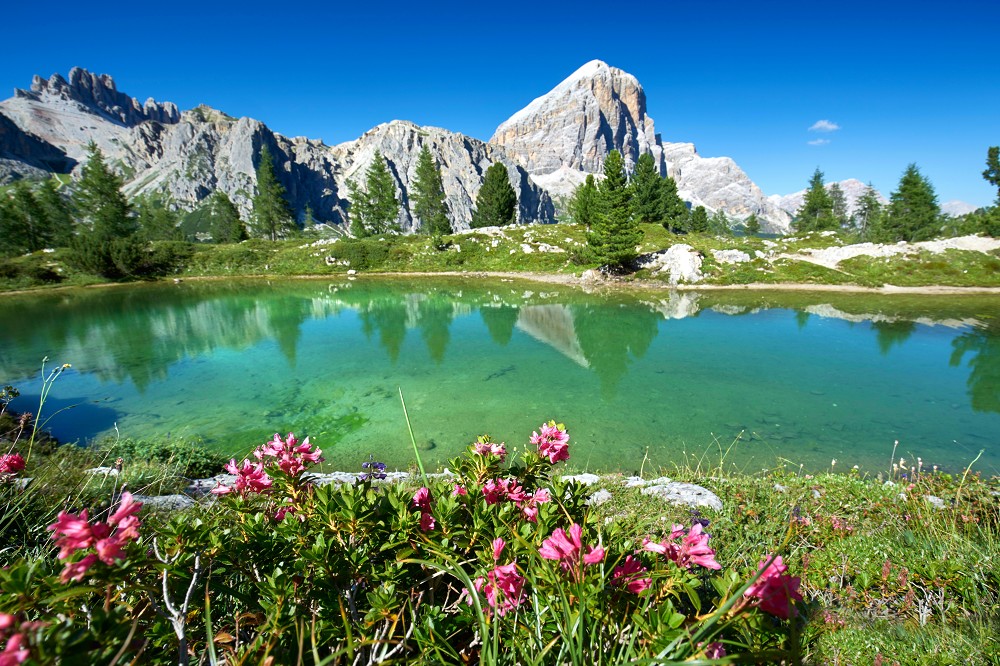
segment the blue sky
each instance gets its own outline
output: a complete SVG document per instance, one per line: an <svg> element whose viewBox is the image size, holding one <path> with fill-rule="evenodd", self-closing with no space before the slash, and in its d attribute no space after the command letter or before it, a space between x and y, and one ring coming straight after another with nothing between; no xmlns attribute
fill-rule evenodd
<svg viewBox="0 0 1000 666"><path fill-rule="evenodd" d="M859 178L890 194L908 163L915 162L934 185L941 203L956 198L977 205L991 204L997 192L981 178L988 145L1000 145L1000 67L995 60L1000 33L1000 2L959 0L944 4L923 2L731 2L727 0L647 3L509 1L502 3L297 2L97 3L56 1L14 4L2 11L7 28L0 44L0 97L29 86L33 74L67 73L73 65L114 76L120 90L136 97L173 101L185 110L202 102L233 115L255 117L285 135L321 138L331 145L353 139L376 124L398 118L443 127L485 140L502 121L595 57L635 75L646 90L648 111L664 141L692 141L703 157L730 155L767 194L786 194L803 188L817 166L832 180ZM809 130L822 119L840 128L827 131Z"/></svg>

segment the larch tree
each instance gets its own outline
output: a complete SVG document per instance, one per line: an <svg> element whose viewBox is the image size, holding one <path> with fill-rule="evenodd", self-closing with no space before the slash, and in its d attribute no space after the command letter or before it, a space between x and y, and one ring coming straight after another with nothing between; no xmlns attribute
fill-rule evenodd
<svg viewBox="0 0 1000 666"><path fill-rule="evenodd" d="M500 162L496 162L487 169L482 186L477 196L476 203L470 226L476 228L510 225L516 223L517 205L517 196L509 180L509 174L507 166Z"/></svg>
<svg viewBox="0 0 1000 666"><path fill-rule="evenodd" d="M268 147L264 145L261 150L256 174L257 180L257 193L253 198L253 204L251 228L254 236L274 241L287 236L296 230L293 216L286 197L286 191L277 178L273 157Z"/></svg>
<svg viewBox="0 0 1000 666"><path fill-rule="evenodd" d="M752 213L744 222L744 228L746 236L755 236L760 233L761 227L760 221L755 213Z"/></svg>
<svg viewBox="0 0 1000 666"><path fill-rule="evenodd" d="M622 268L637 257L636 246L641 242L643 235L632 213L632 207L630 203L630 193L621 156L618 151L612 150L606 158L604 168L604 178L598 187L601 204L599 213L588 237L588 241L600 262L612 268Z"/></svg>
<svg viewBox="0 0 1000 666"><path fill-rule="evenodd" d="M426 144L419 154L411 190L414 217L420 222L420 230L424 233L437 236L451 233L452 229L440 170Z"/></svg>

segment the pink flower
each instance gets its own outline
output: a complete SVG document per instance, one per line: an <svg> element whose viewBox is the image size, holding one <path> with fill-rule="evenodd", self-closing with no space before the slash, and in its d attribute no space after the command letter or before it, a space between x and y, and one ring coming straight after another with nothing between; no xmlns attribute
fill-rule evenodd
<svg viewBox="0 0 1000 666"><path fill-rule="evenodd" d="M584 553L581 537L583 528L578 524L574 523L570 528L568 535L562 528L556 528L550 537L543 542L538 552L543 558L559 561L561 568L565 571L576 568L581 558L586 565L596 564L604 558L604 548L588 546Z"/></svg>
<svg viewBox="0 0 1000 666"><path fill-rule="evenodd" d="M506 495L505 487L496 480L491 479L483 486L482 491L484 495L486 503L490 505L496 504L505 499Z"/></svg>
<svg viewBox="0 0 1000 666"><path fill-rule="evenodd" d="M627 556L622 564L614 569L611 581L611 584L619 587L623 586L630 592L638 594L647 589L652 585L652 581L650 577L641 576L649 570L642 566L639 560L630 555Z"/></svg>
<svg viewBox="0 0 1000 666"><path fill-rule="evenodd" d="M283 441L279 434L275 433L273 440L255 450L253 455L262 461L265 457L276 457L278 467L289 476L296 476L311 464L322 461L322 452L319 448L313 451L308 437L300 444L293 433L289 433Z"/></svg>
<svg viewBox="0 0 1000 666"><path fill-rule="evenodd" d="M121 529L126 528L131 525L133 521L137 521L136 517L142 506L142 502L135 502L132 494L126 491L122 493L119 505L115 512L107 520L108 525L113 527L117 526Z"/></svg>
<svg viewBox="0 0 1000 666"><path fill-rule="evenodd" d="M454 487L450 495L454 497L459 496L463 496L468 494L468 491L463 487L457 484L454 484Z"/></svg>
<svg viewBox="0 0 1000 666"><path fill-rule="evenodd" d="M15 474L23 470L25 466L25 459L18 453L0 455L0 475L9 474Z"/></svg>
<svg viewBox="0 0 1000 666"><path fill-rule="evenodd" d="M422 487L414 494L413 501L414 506L422 511L430 510L430 490L426 487Z"/></svg>
<svg viewBox="0 0 1000 666"><path fill-rule="evenodd" d="M792 601L803 601L802 597L798 590L801 578L784 575L788 567L782 561L782 557L778 556L768 563L770 558L766 558L759 563L758 571L762 572L759 578L745 591L744 596L757 598L759 607L766 612L780 618L785 619L796 616L798 612Z"/></svg>
<svg viewBox="0 0 1000 666"><path fill-rule="evenodd" d="M89 554L77 562L67 564L61 574L61 580L65 583L71 580L77 581L81 581L91 567L99 560L98 555L94 554Z"/></svg>
<svg viewBox="0 0 1000 666"><path fill-rule="evenodd" d="M508 478L499 482L502 489L508 500L514 502L519 505L528 498L528 496L520 485L518 485L517 480L513 478Z"/></svg>
<svg viewBox="0 0 1000 666"><path fill-rule="evenodd" d="M675 562L680 568L690 568L692 563L711 569L720 570L721 566L714 560L715 552L707 546L709 535L703 532L703 526L697 522L686 535L683 525L674 525L669 539L658 543L645 539L643 545L644 550L660 554ZM684 537L679 545L674 542L678 537Z"/></svg>
<svg viewBox="0 0 1000 666"><path fill-rule="evenodd" d="M492 455L497 456L500 462L504 461L507 454L504 443L495 443L483 437L472 445L474 453L485 456Z"/></svg>
<svg viewBox="0 0 1000 666"><path fill-rule="evenodd" d="M530 439L531 443L538 446L540 455L549 458L551 464L569 459L568 446L569 436L563 425L551 421L547 424L541 424L540 432L533 432Z"/></svg>
<svg viewBox="0 0 1000 666"><path fill-rule="evenodd" d="M705 646L705 657L709 659L720 659L726 656L726 651L722 643L718 642L713 642Z"/></svg>
<svg viewBox="0 0 1000 666"><path fill-rule="evenodd" d="M25 662L29 656L29 650L22 646L25 641L25 637L21 634L14 634L8 638L3 652L0 652L0 666L13 666Z"/></svg>
<svg viewBox="0 0 1000 666"><path fill-rule="evenodd" d="M488 605L501 616L514 609L527 598L523 588L525 580L516 570L516 563L512 562L506 565L497 565L488 573L475 579L474 586L477 592L485 591ZM506 543L502 538L497 538L492 542L493 552L493 559L498 562Z"/></svg>
<svg viewBox="0 0 1000 666"><path fill-rule="evenodd" d="M550 496L547 489L542 488L536 490L534 494L528 497L523 502L517 503L527 521L532 522L537 522L538 508L538 504L550 501Z"/></svg>
<svg viewBox="0 0 1000 666"><path fill-rule="evenodd" d="M233 488L220 483L210 491L211 494L222 495L228 494L233 492Z"/></svg>
<svg viewBox="0 0 1000 666"><path fill-rule="evenodd" d="M244 496L253 493L262 493L273 485L273 481L264 470L263 463L253 463L245 458L238 467L234 459L225 465L225 469L236 477L233 487L225 490L226 487L221 485L211 491L216 494L226 494L233 490Z"/></svg>
<svg viewBox="0 0 1000 666"><path fill-rule="evenodd" d="M14 626L16 619L14 615L4 613L0 613L0 638L6 636Z"/></svg>
<svg viewBox="0 0 1000 666"><path fill-rule="evenodd" d="M61 575L62 581L81 580L92 565L99 561L112 565L126 557L123 547L130 541L138 539L140 522L137 515L143 504L135 502L131 493L125 492L122 496L118 507L106 522L89 523L86 510L81 511L79 516L62 511L58 514L56 522L47 527L60 548L59 559L66 560L76 552L93 547L96 553L90 553L76 563L67 563Z"/></svg>
<svg viewBox="0 0 1000 666"><path fill-rule="evenodd" d="M53 537L60 548L59 559L65 559L78 550L89 548L95 541L92 525L88 522L86 508L80 512L79 516L62 511L58 514L56 522L45 529L53 532Z"/></svg>
<svg viewBox="0 0 1000 666"><path fill-rule="evenodd" d="M420 529L425 532L431 531L435 528L436 522L431 512L430 511L426 511L421 513L420 525Z"/></svg>

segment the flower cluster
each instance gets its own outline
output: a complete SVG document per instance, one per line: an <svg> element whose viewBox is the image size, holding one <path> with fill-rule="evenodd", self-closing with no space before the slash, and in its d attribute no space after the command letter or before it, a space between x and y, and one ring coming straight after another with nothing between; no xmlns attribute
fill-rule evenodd
<svg viewBox="0 0 1000 666"><path fill-rule="evenodd" d="M431 498L429 489L426 487L421 487L415 494L413 500L413 505L421 511L420 527L422 531L427 532L434 529L436 522L431 512Z"/></svg>
<svg viewBox="0 0 1000 666"><path fill-rule="evenodd" d="M484 576L477 577L474 582L474 587L477 592L485 592L487 604L501 616L514 609L526 600L526 594L524 588L525 578L516 571L516 561L503 565L498 564ZM503 539L499 537L492 542L494 561L498 563L503 550L507 544Z"/></svg>
<svg viewBox="0 0 1000 666"><path fill-rule="evenodd" d="M125 558L124 546L130 541L138 539L140 522L137 515L143 503L133 501L132 493L124 492L117 510L104 522L90 523L85 509L78 515L61 511L58 515L56 522L47 527L60 549L58 556L59 560L67 560L76 552L93 548L95 552L90 553L80 560L66 565L61 575L63 582L71 580L80 581L94 564L100 561L107 565L111 565Z"/></svg>
<svg viewBox="0 0 1000 666"><path fill-rule="evenodd" d="M550 537L544 540L539 550L540 556L546 559L557 560L564 571L577 571L581 560L588 566L598 563L603 560L605 552L602 547L587 546L585 551L582 542L582 526L573 522L568 533L561 528L556 528Z"/></svg>
<svg viewBox="0 0 1000 666"><path fill-rule="evenodd" d="M652 584L652 579L645 575L649 570L642 566L640 561L631 555L627 555L623 563L614 569L611 580L611 584L617 587L623 587L634 594L638 594L649 588Z"/></svg>
<svg viewBox="0 0 1000 666"><path fill-rule="evenodd" d="M504 443L495 443L488 435L484 435L477 438L477 441L471 445L472 451L476 454L484 456L495 456L499 458L499 462L504 462L507 452Z"/></svg>
<svg viewBox="0 0 1000 666"><path fill-rule="evenodd" d="M644 550L664 555L681 568L689 569L693 563L709 569L718 570L722 568L715 559L715 553L707 544L710 537L704 530L704 519L695 522L689 530L678 524L673 525L670 537L658 543L648 539L644 540L643 546Z"/></svg>
<svg viewBox="0 0 1000 666"><path fill-rule="evenodd" d="M0 477L7 475L13 475L23 470L25 466L25 459L18 453L0 455Z"/></svg>
<svg viewBox="0 0 1000 666"><path fill-rule="evenodd" d="M236 492L242 496L263 493L273 486L273 480L266 471L266 467L276 467L290 477L296 477L310 465L323 460L320 449L313 450L308 437L301 444L291 432L284 440L276 433L273 440L255 449L252 454L259 462L252 462L245 458L238 466L234 458L225 466L225 470L237 477L232 486L220 484L210 492L220 495Z"/></svg>
<svg viewBox="0 0 1000 666"><path fill-rule="evenodd" d="M537 523L538 504L547 502L551 499L548 490L543 488L537 489L532 493L527 493L515 478L506 479L491 479L484 484L482 490L486 503L492 505L505 501L513 502L522 512L526 520Z"/></svg>
<svg viewBox="0 0 1000 666"><path fill-rule="evenodd" d="M772 558L766 558L759 563L758 569L760 576L744 593L745 597L756 599L755 604L762 610L777 617L784 619L796 616L798 611L792 602L804 600L798 590L800 583L799 577L785 575L788 568L782 561L781 555Z"/></svg>
<svg viewBox="0 0 1000 666"><path fill-rule="evenodd" d="M26 646L26 638L25 633L35 623L23 622L19 624L16 617L10 614L0 613L0 642L5 642L4 648L0 655L0 666L12 666L25 662L30 655L29 650Z"/></svg>
<svg viewBox="0 0 1000 666"><path fill-rule="evenodd" d="M540 426L540 432L533 432L530 440L532 444L538 446L539 454L543 457L548 457L551 464L569 459L568 445L569 437L564 424L557 424L554 420Z"/></svg>

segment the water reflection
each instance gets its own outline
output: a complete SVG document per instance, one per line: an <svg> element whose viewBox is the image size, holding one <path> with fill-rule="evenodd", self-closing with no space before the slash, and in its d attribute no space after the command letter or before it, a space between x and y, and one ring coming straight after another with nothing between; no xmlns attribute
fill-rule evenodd
<svg viewBox="0 0 1000 666"><path fill-rule="evenodd" d="M222 350L243 351L273 340L290 369L295 371L301 351L305 321L345 320L344 313L353 313L365 338L376 341L393 366L400 363L408 331L415 330L434 365L445 366L456 320L476 322L495 345L507 348L518 334L547 346L595 376L606 399L615 398L631 370L672 322L696 316L707 310L726 316L750 315L766 311L791 310L800 329L814 318L868 324L883 356L902 347L921 326L956 328L950 365L969 367L968 389L972 407L977 411L1000 412L1000 333L981 324L996 319L999 305L979 297L950 297L946 299L799 293L673 292L636 295L587 295L571 289L522 284L361 280L354 282L240 282L145 286L13 296L0 299L0 379L10 384L36 377L42 356L57 362L72 362L78 371L96 376L102 383L131 382L140 393L168 378L172 366ZM463 325L463 335L475 330Z"/></svg>

